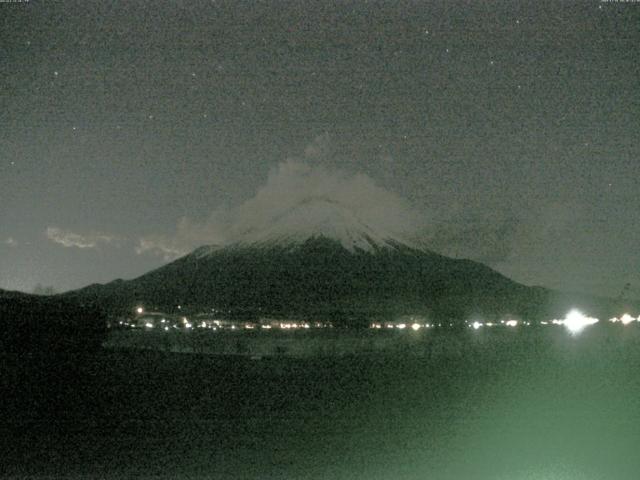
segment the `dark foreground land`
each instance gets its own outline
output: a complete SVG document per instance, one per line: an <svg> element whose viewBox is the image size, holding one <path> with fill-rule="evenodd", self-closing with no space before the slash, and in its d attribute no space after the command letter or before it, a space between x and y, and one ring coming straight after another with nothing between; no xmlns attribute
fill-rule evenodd
<svg viewBox="0 0 640 480"><path fill-rule="evenodd" d="M307 359L226 357L144 351L105 351L52 357L34 353L2 359L3 392L0 429L2 478L90 478L369 479L463 479L512 480L637 479L640 467L640 327L594 326L573 338L561 328L435 333L437 340L457 347L441 349L439 354L420 357L397 355L368 355Z"/></svg>

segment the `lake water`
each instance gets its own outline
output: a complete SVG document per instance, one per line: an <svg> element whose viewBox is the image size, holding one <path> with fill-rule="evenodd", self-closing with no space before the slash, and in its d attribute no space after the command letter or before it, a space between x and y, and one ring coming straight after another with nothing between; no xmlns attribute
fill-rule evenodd
<svg viewBox="0 0 640 480"><path fill-rule="evenodd" d="M15 385L13 392L4 398L2 443L4 478L90 478L407 479L550 480L637 479L640 466L640 327L596 325L573 337L560 327L429 333L423 344L432 354L368 354L333 357L251 359L243 356L214 356L141 351L102 351L88 358L59 360L55 365L36 362L3 367L3 386Z"/></svg>

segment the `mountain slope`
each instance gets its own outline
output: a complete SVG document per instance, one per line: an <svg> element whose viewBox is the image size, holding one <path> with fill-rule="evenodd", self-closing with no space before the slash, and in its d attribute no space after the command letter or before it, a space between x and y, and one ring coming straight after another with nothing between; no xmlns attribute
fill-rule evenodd
<svg viewBox="0 0 640 480"><path fill-rule="evenodd" d="M228 315L249 318L264 316L292 316L329 319L351 323L374 317L390 318L404 314L420 314L439 321L463 321L472 318L496 319L514 316L526 319L558 318L571 308L582 305L590 314L603 317L620 313L621 306L610 300L578 295L565 295L542 288L524 286L477 262L443 257L405 239L401 234L368 224L343 205L325 198L311 197L296 206L236 230L236 241L225 246L205 246L171 263L130 281L118 280L105 285L93 285L65 295L118 313L129 313L138 303L172 312L181 304L185 311L209 311L212 307Z"/></svg>
<svg viewBox="0 0 640 480"><path fill-rule="evenodd" d="M465 319L472 314L491 317L510 314L531 316L539 313L536 309L548 291L521 286L483 265L471 261L451 259L398 244L386 244L371 251L357 250L351 252L335 240L320 236L295 244L260 246L233 245L201 254L200 250L131 281L118 281L102 286L91 286L71 294L91 303L96 303L115 310L128 311L137 303L152 305L171 311L178 305L185 305L195 309L213 308L241 316L282 315L341 318L388 316L410 313L418 313L449 320Z"/></svg>

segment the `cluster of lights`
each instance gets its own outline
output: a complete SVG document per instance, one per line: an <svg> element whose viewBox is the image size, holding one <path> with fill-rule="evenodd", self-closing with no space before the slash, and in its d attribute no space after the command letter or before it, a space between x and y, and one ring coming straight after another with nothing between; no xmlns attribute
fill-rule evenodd
<svg viewBox="0 0 640 480"><path fill-rule="evenodd" d="M585 327L598 323L599 320L596 318L586 316L577 310L573 310L568 313L564 319L560 320L553 320L552 323L560 325L564 325L572 334L576 334L581 332Z"/></svg>
<svg viewBox="0 0 640 480"><path fill-rule="evenodd" d="M282 322L278 324L278 325L280 329L288 330L291 329L297 329L301 328L304 329L308 329L312 326L309 323L305 322Z"/></svg>
<svg viewBox="0 0 640 480"><path fill-rule="evenodd" d="M636 318L635 318L630 315L625 313L625 314L618 318L618 317L611 318L609 321L613 323L622 323L623 325L627 325L635 321L640 322L640 316Z"/></svg>
<svg viewBox="0 0 640 480"><path fill-rule="evenodd" d="M378 330L384 328L389 329L393 329L404 330L408 328L414 331L417 331L423 329L431 328L433 326L427 323L425 324L414 322L410 324L406 323L400 323L390 322L382 323L378 322L374 322L370 324L369 328Z"/></svg>
<svg viewBox="0 0 640 480"><path fill-rule="evenodd" d="M529 326L532 324L529 322L512 319L503 320L498 324L491 322L484 322L476 321L472 322L469 326L475 330L477 330L483 327L492 327L500 325L501 326L505 326L513 328L522 325Z"/></svg>
<svg viewBox="0 0 640 480"><path fill-rule="evenodd" d="M561 325L567 328L572 334L576 334L580 332L585 328L599 322L597 318L590 317L583 314L577 310L572 310L566 315L564 319L556 319L549 321L540 321L540 324L545 326L550 324L557 325ZM531 322L515 320L502 320L499 325L510 327L516 327L520 325L530 326ZM625 313L620 319L616 318L609 320L612 322L620 322L626 325L633 321L640 321L640 316L637 320ZM485 326L490 327L496 325L490 322L484 323L479 321L475 321L469 325L473 330L477 330Z"/></svg>

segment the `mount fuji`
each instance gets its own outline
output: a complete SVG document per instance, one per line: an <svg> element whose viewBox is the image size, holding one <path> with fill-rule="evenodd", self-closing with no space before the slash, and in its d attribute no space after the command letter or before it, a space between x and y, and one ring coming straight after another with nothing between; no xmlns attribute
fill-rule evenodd
<svg viewBox="0 0 640 480"><path fill-rule="evenodd" d="M170 312L181 305L184 311L209 311L212 307L228 315L251 319L263 316L296 317L330 320L348 325L364 323L372 318L391 318L407 314L422 315L437 321L461 322L473 318L496 319L511 317L527 319L557 318L578 302L595 314L605 315L616 309L611 301L584 296L569 296L543 288L522 285L477 262L446 257L431 251L402 233L374 226L340 203L324 197L311 197L295 206L246 226L238 225L232 233L234 240L224 245L203 246L175 261L132 280L119 280L103 285L94 285L65 294L87 304L96 305L112 312L129 313L136 304L152 305Z"/></svg>

